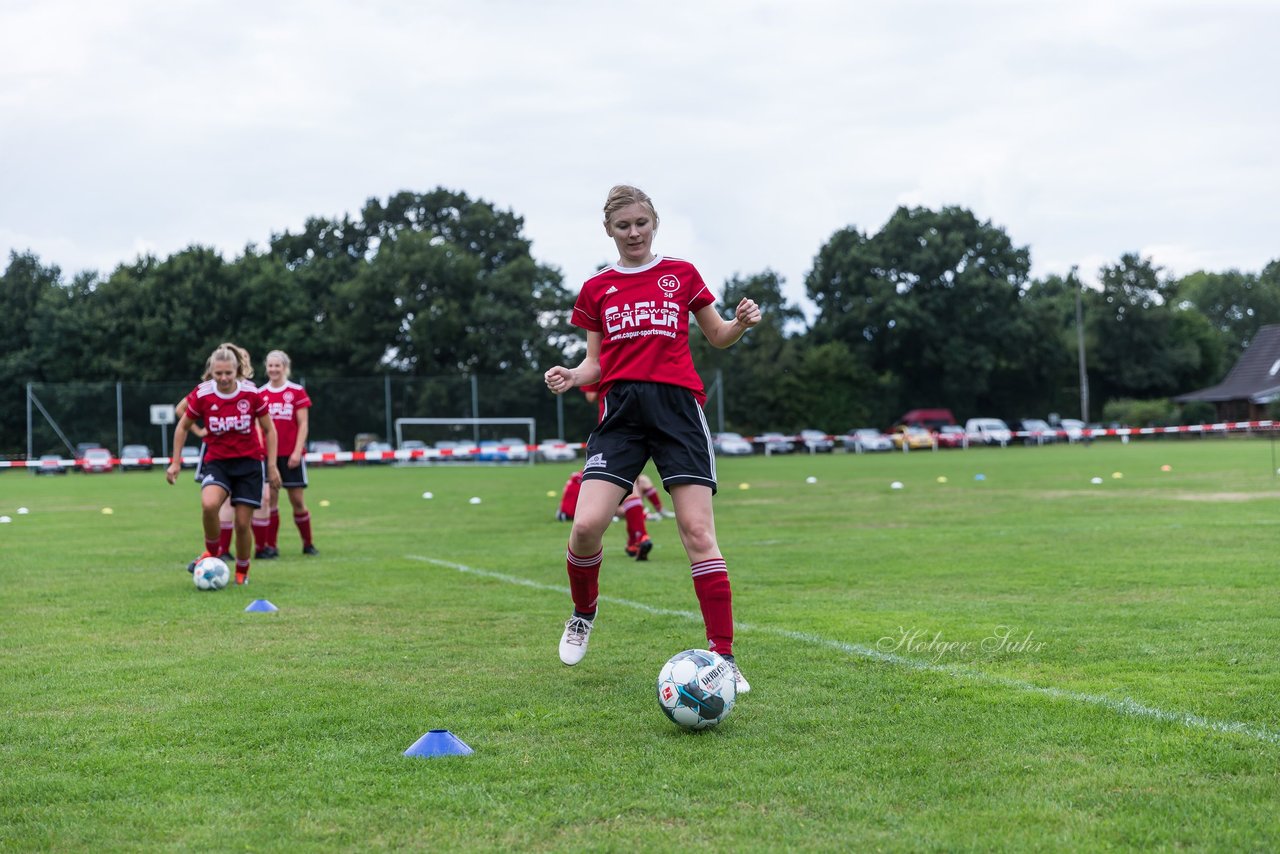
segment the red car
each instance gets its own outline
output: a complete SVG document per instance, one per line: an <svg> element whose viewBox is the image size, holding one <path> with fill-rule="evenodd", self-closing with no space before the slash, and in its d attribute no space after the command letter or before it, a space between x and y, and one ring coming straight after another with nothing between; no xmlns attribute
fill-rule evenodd
<svg viewBox="0 0 1280 854"><path fill-rule="evenodd" d="M938 448L962 448L967 447L967 435L962 427L958 425L944 425L939 428L935 435L936 444Z"/></svg>
<svg viewBox="0 0 1280 854"><path fill-rule="evenodd" d="M112 454L109 450L102 448L94 448L85 451L81 463L81 471L86 473L99 472L111 472L114 466Z"/></svg>

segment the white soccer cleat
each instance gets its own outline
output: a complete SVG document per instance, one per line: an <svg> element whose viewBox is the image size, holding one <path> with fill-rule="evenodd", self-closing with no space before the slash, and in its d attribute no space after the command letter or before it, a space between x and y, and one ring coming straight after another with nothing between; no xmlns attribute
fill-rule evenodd
<svg viewBox="0 0 1280 854"><path fill-rule="evenodd" d="M581 661L586 653L589 636L593 626L593 621L574 616L567 620L559 645L559 657L565 665L574 665Z"/></svg>
<svg viewBox="0 0 1280 854"><path fill-rule="evenodd" d="M669 519L674 519L676 515L674 511L664 508L661 512L662 516Z"/></svg>
<svg viewBox="0 0 1280 854"><path fill-rule="evenodd" d="M735 661L731 659L726 659L733 673L734 677L736 692L739 695L749 693L751 689L750 685L740 671Z"/></svg>

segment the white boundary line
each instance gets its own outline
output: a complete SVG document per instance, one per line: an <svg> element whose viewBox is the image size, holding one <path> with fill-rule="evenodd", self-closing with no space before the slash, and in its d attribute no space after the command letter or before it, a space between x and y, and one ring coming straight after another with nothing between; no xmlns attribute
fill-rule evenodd
<svg viewBox="0 0 1280 854"><path fill-rule="evenodd" d="M935 673L1064 701L1099 707L1124 715L1177 724L1188 728L1244 736L1272 744L1280 744L1280 732L1242 722L1214 720L1193 713L1156 708L1126 697L1119 698L1038 685L1021 680L992 674L962 666L937 664L891 653L886 653L867 646L838 641L807 633L737 622L736 629L740 632L766 634L814 645L873 660L926 672ZM404 555L409 559L452 569L459 572L544 591L568 595L569 588L419 555ZM660 616L668 616L701 622L702 616L689 611L660 608L630 600L600 595L599 600Z"/></svg>

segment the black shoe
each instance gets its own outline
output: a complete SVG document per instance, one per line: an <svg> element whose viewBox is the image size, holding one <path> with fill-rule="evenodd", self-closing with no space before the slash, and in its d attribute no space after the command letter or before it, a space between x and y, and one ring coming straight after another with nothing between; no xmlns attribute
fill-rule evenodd
<svg viewBox="0 0 1280 854"><path fill-rule="evenodd" d="M303 555L308 556L318 556L319 552L313 544L305 544L302 550Z"/></svg>
<svg viewBox="0 0 1280 854"><path fill-rule="evenodd" d="M194 560L188 563L186 568L189 573L194 574L194 569L198 561L199 560Z"/></svg>
<svg viewBox="0 0 1280 854"><path fill-rule="evenodd" d="M263 550L265 551L264 557L268 559L275 559L280 557L280 553L275 546L270 546Z"/></svg>
<svg viewBox="0 0 1280 854"><path fill-rule="evenodd" d="M262 549L255 550L254 555L254 559L264 559L269 557L268 549Z"/></svg>

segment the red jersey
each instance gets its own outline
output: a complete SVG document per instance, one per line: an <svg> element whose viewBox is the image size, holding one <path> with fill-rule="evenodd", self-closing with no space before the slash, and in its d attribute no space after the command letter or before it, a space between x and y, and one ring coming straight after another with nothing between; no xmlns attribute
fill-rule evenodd
<svg viewBox="0 0 1280 854"><path fill-rule="evenodd" d="M266 454L255 423L257 417L266 411L266 403L250 380L240 380L232 395L221 395L214 380L207 380L195 388L186 398L188 418L203 420L207 431L204 441L206 447L204 458L210 460L245 458L263 460Z"/></svg>
<svg viewBox="0 0 1280 854"><path fill-rule="evenodd" d="M566 483L564 489L560 506L560 512L571 518L575 513L577 501L581 485L583 472L580 470L574 472Z"/></svg>
<svg viewBox="0 0 1280 854"><path fill-rule="evenodd" d="M688 343L690 314L714 302L715 298L693 265L683 260L659 256L643 267L627 268L614 265L603 269L585 282L574 306L572 324L585 330L602 334L599 387L603 396L616 381L629 380L663 383L691 389L700 404L705 404L706 396L702 382L695 370Z"/></svg>
<svg viewBox="0 0 1280 854"><path fill-rule="evenodd" d="M295 449L298 436L297 412L302 409L311 407L312 402L303 386L287 381L277 389L269 384L262 385L258 391L266 403L268 413L278 434L277 449L278 456L289 457Z"/></svg>

